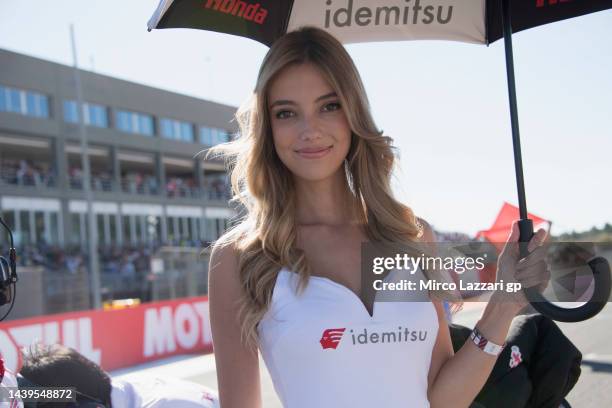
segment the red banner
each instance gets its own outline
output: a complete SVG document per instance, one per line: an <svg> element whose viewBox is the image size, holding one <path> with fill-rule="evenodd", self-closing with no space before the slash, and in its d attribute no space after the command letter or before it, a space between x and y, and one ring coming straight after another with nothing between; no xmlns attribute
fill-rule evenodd
<svg viewBox="0 0 612 408"><path fill-rule="evenodd" d="M204 296L168 301L148 303L127 309L109 311L95 310L52 315L0 323L0 354L4 359L6 367L17 373L22 362L20 349L37 342L47 344L59 343L73 348L108 371L139 364L178 354L193 353L212 353L212 340L208 308L208 298Z"/></svg>
<svg viewBox="0 0 612 408"><path fill-rule="evenodd" d="M482 230L478 232L475 238L478 239L483 237L490 242L500 251L503 249L504 244L507 240L510 233L513 221L520 219L519 208L509 203L505 202L498 214L496 219L490 229L486 230ZM528 212L528 218L532 220L534 231L535 233L540 227L550 232L551 222L545 219Z"/></svg>

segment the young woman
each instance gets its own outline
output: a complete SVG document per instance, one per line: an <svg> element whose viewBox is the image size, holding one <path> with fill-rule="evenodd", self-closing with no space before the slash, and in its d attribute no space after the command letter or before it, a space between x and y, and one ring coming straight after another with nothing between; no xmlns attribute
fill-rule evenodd
<svg viewBox="0 0 612 408"><path fill-rule="evenodd" d="M395 160L393 142L375 127L361 79L348 53L336 39L320 29L305 27L278 40L263 59L252 100L237 112L241 137L210 152L224 154L231 164L232 190L245 212L244 219L215 243L211 256L209 274L209 306L221 406L225 408L261 407L258 355L259 348L283 405L290 408L315 407L468 407L486 380L497 358L492 354L504 342L511 320L526 303L522 294L495 293L477 326L483 344L490 342L486 351L470 341L454 355L441 301L432 296L408 302L377 302L371 282L361 280L361 243L384 243L436 242L431 227L394 198L389 184ZM532 240L530 257L518 263L516 225L498 262L499 279L521 281L526 287L546 282L548 273L541 244L545 230L539 230Z"/></svg>

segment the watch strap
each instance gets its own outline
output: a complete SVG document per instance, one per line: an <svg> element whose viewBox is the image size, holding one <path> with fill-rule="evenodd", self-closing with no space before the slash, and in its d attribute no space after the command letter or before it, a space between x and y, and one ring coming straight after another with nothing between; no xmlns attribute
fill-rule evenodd
<svg viewBox="0 0 612 408"><path fill-rule="evenodd" d="M486 353L495 356L499 355L504 348L506 344L500 345L494 343L489 340L475 327L470 334L470 338L474 343L475 345Z"/></svg>

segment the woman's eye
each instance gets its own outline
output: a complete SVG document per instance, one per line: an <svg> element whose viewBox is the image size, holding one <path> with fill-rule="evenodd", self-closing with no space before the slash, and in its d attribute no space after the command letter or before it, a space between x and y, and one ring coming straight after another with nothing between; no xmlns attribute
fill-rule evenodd
<svg viewBox="0 0 612 408"><path fill-rule="evenodd" d="M323 109L326 111L334 111L340 109L341 107L340 103L336 102L332 102L334 103L329 103L325 105Z"/></svg>
<svg viewBox="0 0 612 408"><path fill-rule="evenodd" d="M278 111L275 116L279 119L282 119L290 117L293 115L293 112L286 110L281 110L283 111Z"/></svg>

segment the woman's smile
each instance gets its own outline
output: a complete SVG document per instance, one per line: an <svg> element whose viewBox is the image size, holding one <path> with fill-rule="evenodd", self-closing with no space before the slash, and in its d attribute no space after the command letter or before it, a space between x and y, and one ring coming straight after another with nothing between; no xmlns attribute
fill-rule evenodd
<svg viewBox="0 0 612 408"><path fill-rule="evenodd" d="M333 147L333 145L325 147L305 148L297 150L296 152L300 157L308 159L317 159L326 156L330 152Z"/></svg>

